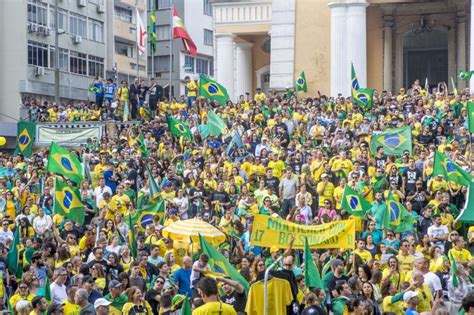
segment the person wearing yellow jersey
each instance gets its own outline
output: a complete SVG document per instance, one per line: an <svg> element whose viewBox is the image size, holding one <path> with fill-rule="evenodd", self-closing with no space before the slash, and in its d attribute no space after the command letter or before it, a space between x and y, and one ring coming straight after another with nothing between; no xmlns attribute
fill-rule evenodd
<svg viewBox="0 0 474 315"><path fill-rule="evenodd" d="M262 88L257 88L256 90L256 94L254 96L254 102L255 100L258 104L259 103L263 102L266 98L265 92L264 94L261 89Z"/></svg>
<svg viewBox="0 0 474 315"><path fill-rule="evenodd" d="M30 302L32 301L35 296L34 294L30 293L30 290L28 286L25 282L20 282L17 289L15 293L11 296L9 301L13 309L15 309L17 303L21 300L26 300Z"/></svg>
<svg viewBox="0 0 474 315"><path fill-rule="evenodd" d="M74 297L78 288L77 286L72 286L69 291L67 297L67 298L63 303L63 313L61 314L66 314L79 315L81 311L81 309L79 305L75 303ZM59 303L58 302L53 299L53 302Z"/></svg>
<svg viewBox="0 0 474 315"><path fill-rule="evenodd" d="M144 295L141 289L135 286L131 286L127 291L128 302L124 304L122 312L123 315L138 315L153 314L150 304L144 299Z"/></svg>
<svg viewBox="0 0 474 315"><path fill-rule="evenodd" d="M54 122L56 122L58 119L59 112L58 107L57 105L53 105L53 107L49 108L47 111L49 115L49 121Z"/></svg>
<svg viewBox="0 0 474 315"><path fill-rule="evenodd" d="M397 258L399 262L399 266L400 272L404 274L412 270L413 268L413 264L416 258L416 257L409 252L410 247L411 245L407 239L405 239L401 241L400 252L397 256Z"/></svg>
<svg viewBox="0 0 474 315"><path fill-rule="evenodd" d="M283 161L279 160L275 154L271 153L269 153L269 155L270 161L269 161L267 166L268 168L273 170L273 175L281 179L283 175L283 171L285 170L285 165Z"/></svg>
<svg viewBox="0 0 474 315"><path fill-rule="evenodd" d="M110 206L112 210L119 213L123 216L125 215L130 204L130 199L127 195L123 193L124 188L122 185L118 185L117 188L117 194L112 197ZM116 218L115 217L115 213L113 213L113 215L112 219ZM108 217L105 218L108 219Z"/></svg>
<svg viewBox="0 0 474 315"><path fill-rule="evenodd" d="M449 191L449 188L446 181L444 180L443 175L438 175L432 179L428 182L428 188L431 194L432 194L437 191L445 191L443 192Z"/></svg>
<svg viewBox="0 0 474 315"><path fill-rule="evenodd" d="M454 258L458 264L461 264L470 266L474 265L474 261L470 252L466 249L465 248L466 242L462 236L459 236L454 242L455 246L449 250L448 255L450 259Z"/></svg>
<svg viewBox="0 0 474 315"><path fill-rule="evenodd" d="M348 177L350 171L352 170L353 166L352 162L348 159L347 160L347 155L345 151L341 150L339 154L339 158L335 159L331 169L338 177Z"/></svg>
<svg viewBox="0 0 474 315"><path fill-rule="evenodd" d="M169 226L172 223L180 220L179 216L178 215L178 210L174 208L170 209L166 220L164 224L165 227Z"/></svg>
<svg viewBox="0 0 474 315"><path fill-rule="evenodd" d="M371 258L372 260L372 255L369 251L365 249L365 240L361 239L359 239L357 243L357 249L354 250L354 254L358 255L361 259L363 263L367 263Z"/></svg>
<svg viewBox="0 0 474 315"><path fill-rule="evenodd" d="M204 303L205 304L195 309L192 313L194 315L206 315L210 314L231 315L237 315L237 313L233 306L228 304L221 301L218 294L218 288L216 280L208 277L202 277L197 283L197 290L200 296Z"/></svg>
<svg viewBox="0 0 474 315"><path fill-rule="evenodd" d="M321 180L317 185L316 190L319 196L319 206L324 206L324 201L329 200L333 205L334 203L333 196L335 188L333 183L329 181L329 178L327 173L323 173L322 175L321 173Z"/></svg>
<svg viewBox="0 0 474 315"><path fill-rule="evenodd" d="M197 100L196 99L197 95L198 87L194 80L190 79L189 75L188 77L187 75L185 78L186 89L185 94L186 92L186 101L187 107L190 109L192 107L192 103Z"/></svg>

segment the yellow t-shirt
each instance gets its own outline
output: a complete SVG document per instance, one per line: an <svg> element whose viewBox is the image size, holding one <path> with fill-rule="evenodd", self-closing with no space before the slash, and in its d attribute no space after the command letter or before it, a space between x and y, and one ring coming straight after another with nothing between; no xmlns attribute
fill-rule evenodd
<svg viewBox="0 0 474 315"><path fill-rule="evenodd" d="M339 186L335 188L334 191L333 195L335 199L337 197L336 209L339 210L341 209L341 203L343 195L344 190L345 189Z"/></svg>
<svg viewBox="0 0 474 315"><path fill-rule="evenodd" d="M412 271L413 267L414 260L416 259L415 256L411 255L403 256L404 255L399 255L395 258L397 258L399 262L399 268L401 273L406 273L410 271Z"/></svg>
<svg viewBox="0 0 474 315"><path fill-rule="evenodd" d="M423 286L422 290L417 290L418 292L419 304L418 304L416 309L418 313L426 312L430 312L431 310L431 303L433 299L432 296L431 292L428 285L427 284L423 284Z"/></svg>
<svg viewBox="0 0 474 315"><path fill-rule="evenodd" d="M353 167L353 165L351 161L347 159L346 159L343 161L339 159L335 160L332 166L332 170L338 169L341 168L345 175L345 177L349 177L348 176L351 171ZM339 173L340 174L335 174L338 176L342 175Z"/></svg>
<svg viewBox="0 0 474 315"><path fill-rule="evenodd" d="M279 160L275 161L271 161L269 162L267 167L273 170L273 175L281 179L283 172L285 168L283 161Z"/></svg>
<svg viewBox="0 0 474 315"><path fill-rule="evenodd" d="M263 92L259 93L256 93L254 96L254 100L257 102L261 102L265 100L266 96Z"/></svg>
<svg viewBox="0 0 474 315"><path fill-rule="evenodd" d="M357 249L353 251L355 252L353 253L357 254L362 260L364 264L372 258L372 256L370 252L366 250L361 250Z"/></svg>
<svg viewBox="0 0 474 315"><path fill-rule="evenodd" d="M152 310L151 307L147 301L143 301L144 305L140 308L144 311L138 311L138 309L136 307L135 309L133 308L137 305L131 302L127 302L124 306L122 310L122 314L125 315L133 314L136 315L147 315L152 314Z"/></svg>
<svg viewBox="0 0 474 315"><path fill-rule="evenodd" d="M15 309L16 304L21 300L25 300L26 298L30 303L35 296L34 294L29 294L28 296L24 297L20 296L20 294L15 294L11 296L10 301L11 306Z"/></svg>
<svg viewBox="0 0 474 315"><path fill-rule="evenodd" d="M403 307L403 300L393 303L391 303L392 296L388 296L383 299L383 305L382 303L384 313L393 313L396 315L402 315L404 314Z"/></svg>
<svg viewBox="0 0 474 315"><path fill-rule="evenodd" d="M468 250L464 249L458 250L454 247L449 251L455 259L457 261L465 261L470 262L468 261L472 260L472 256L470 252ZM448 256L449 257L450 257L449 253Z"/></svg>
<svg viewBox="0 0 474 315"><path fill-rule="evenodd" d="M268 283L268 314L277 315L282 315L286 314L286 308L291 302L293 298L291 292L291 288L289 282L283 279L273 278ZM261 302L264 300L264 285L262 281L252 284L248 295L246 308L245 310L247 314L264 314L264 303Z"/></svg>
<svg viewBox="0 0 474 315"><path fill-rule="evenodd" d="M323 191L322 194L319 195L319 206L324 206L325 199L331 201L332 204L334 204L333 198L334 190L335 190L334 186L331 182L327 182L326 186L325 186ZM316 190L318 191L323 188L324 182L321 182L317 184L317 186Z"/></svg>
<svg viewBox="0 0 474 315"><path fill-rule="evenodd" d="M125 194L124 194L120 196L118 195L114 195L111 200L111 204L110 205L112 209L124 215L126 214L130 200L129 196Z"/></svg>
<svg viewBox="0 0 474 315"><path fill-rule="evenodd" d="M190 80L189 83L186 84L186 87L188 91L187 96L190 97L195 97L196 95L197 90L197 86L194 80Z"/></svg>
<svg viewBox="0 0 474 315"><path fill-rule="evenodd" d="M66 300L64 304L63 311L64 309L64 314L73 315L79 315L81 310L80 306L77 304L72 303L68 300Z"/></svg>
<svg viewBox="0 0 474 315"><path fill-rule="evenodd" d="M226 315L236 315L237 313L234 308L230 305L222 302L209 302L195 309L192 313L194 315L209 315L213 314Z"/></svg>

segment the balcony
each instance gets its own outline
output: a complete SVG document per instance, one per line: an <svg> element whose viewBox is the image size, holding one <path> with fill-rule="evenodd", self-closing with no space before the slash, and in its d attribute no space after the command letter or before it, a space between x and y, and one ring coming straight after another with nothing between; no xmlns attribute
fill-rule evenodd
<svg viewBox="0 0 474 315"><path fill-rule="evenodd" d="M130 30L131 28L135 29L135 25L115 18L114 21L113 25L114 31L114 36L119 37L126 40L130 42L135 42L136 38L135 30L134 29L132 33Z"/></svg>
<svg viewBox="0 0 474 315"><path fill-rule="evenodd" d="M216 26L220 26L236 24L242 25L243 24L266 24L271 22L272 9L272 5L271 1L260 0L262 1L242 2L213 2L214 16L214 21Z"/></svg>

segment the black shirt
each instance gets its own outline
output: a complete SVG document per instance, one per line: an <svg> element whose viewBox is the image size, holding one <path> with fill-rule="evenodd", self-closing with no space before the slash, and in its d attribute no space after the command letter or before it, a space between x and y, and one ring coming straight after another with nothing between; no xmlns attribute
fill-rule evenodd
<svg viewBox="0 0 474 315"><path fill-rule="evenodd" d="M276 193L278 194L279 180L277 177L273 176L270 178L265 178L265 186L269 187L270 188Z"/></svg>
<svg viewBox="0 0 474 315"><path fill-rule="evenodd" d="M301 315L326 315L326 313L321 306L311 306L306 308L302 311Z"/></svg>
<svg viewBox="0 0 474 315"><path fill-rule="evenodd" d="M336 285L337 281L346 281L350 278L344 274L339 277L339 278L334 275L336 274L333 274L327 283L327 289L328 291L331 295L332 297L332 291L335 290Z"/></svg>
<svg viewBox="0 0 474 315"><path fill-rule="evenodd" d="M422 177L422 174L420 170L416 169L416 168L412 170L412 169L409 168L404 171L403 176L405 180L406 185L405 187L405 191L411 191L411 190L415 191L416 189L416 181Z"/></svg>
<svg viewBox="0 0 474 315"><path fill-rule="evenodd" d="M225 303L229 304L233 306L236 312L238 312L245 313L245 309L247 300L245 293L246 292L240 293L238 293L238 292L234 290L230 295L226 295L221 298L221 301Z"/></svg>
<svg viewBox="0 0 474 315"><path fill-rule="evenodd" d="M230 200L227 192L225 191L220 191L222 192L216 191L214 191L211 196L211 201L218 201L221 203L226 203Z"/></svg>
<svg viewBox="0 0 474 315"><path fill-rule="evenodd" d="M159 302L155 300L155 297L159 295L160 295L160 293L152 288L153 289L148 290L145 296L145 299L150 305L154 315L159 315L159 310L160 306Z"/></svg>

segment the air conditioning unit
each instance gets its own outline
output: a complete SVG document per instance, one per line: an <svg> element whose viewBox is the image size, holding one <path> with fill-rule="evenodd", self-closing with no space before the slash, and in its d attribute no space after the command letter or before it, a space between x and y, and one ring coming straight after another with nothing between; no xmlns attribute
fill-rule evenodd
<svg viewBox="0 0 474 315"><path fill-rule="evenodd" d="M36 24L31 24L31 32L38 32L39 26Z"/></svg>
<svg viewBox="0 0 474 315"><path fill-rule="evenodd" d="M77 5L80 7L86 7L87 5L87 0L77 0Z"/></svg>
<svg viewBox="0 0 474 315"><path fill-rule="evenodd" d="M100 13L105 13L105 6L102 4L98 4L96 8L97 8L97 12Z"/></svg>
<svg viewBox="0 0 474 315"><path fill-rule="evenodd" d="M49 36L51 33L51 29L48 27L44 27L42 32L44 36Z"/></svg>
<svg viewBox="0 0 474 315"><path fill-rule="evenodd" d="M45 69L46 68L42 67L37 66L36 68L35 66L35 71L34 71L36 76L40 76L45 75Z"/></svg>
<svg viewBox="0 0 474 315"><path fill-rule="evenodd" d="M78 44L82 42L82 37L78 35L77 35L73 37L73 40L74 44Z"/></svg>
<svg viewBox="0 0 474 315"><path fill-rule="evenodd" d="M44 31L46 27L42 26L39 26L38 29L39 34L40 33L44 33Z"/></svg>
<svg viewBox="0 0 474 315"><path fill-rule="evenodd" d="M32 28L33 24L29 23L27 25L27 30L29 33L33 32Z"/></svg>

